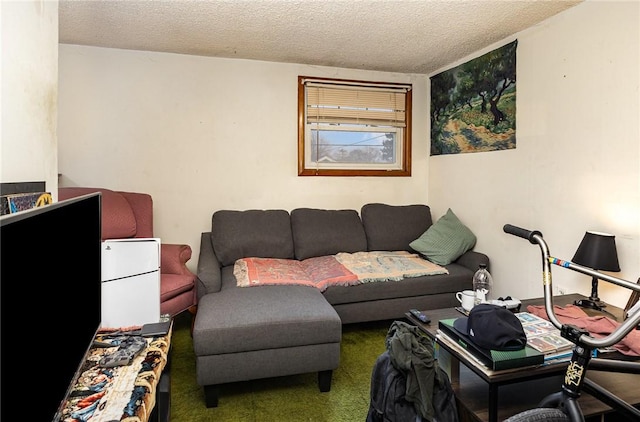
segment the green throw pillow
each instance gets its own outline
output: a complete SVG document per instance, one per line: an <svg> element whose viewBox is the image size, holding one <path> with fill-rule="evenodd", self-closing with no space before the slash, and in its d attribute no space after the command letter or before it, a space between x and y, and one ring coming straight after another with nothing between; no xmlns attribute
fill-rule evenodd
<svg viewBox="0 0 640 422"><path fill-rule="evenodd" d="M423 233L419 238L410 243L411 248L423 255L430 261L439 265L446 265L456 260L463 254L474 247L476 242L476 237L470 229L464 225L449 208L447 213L443 216Z"/></svg>

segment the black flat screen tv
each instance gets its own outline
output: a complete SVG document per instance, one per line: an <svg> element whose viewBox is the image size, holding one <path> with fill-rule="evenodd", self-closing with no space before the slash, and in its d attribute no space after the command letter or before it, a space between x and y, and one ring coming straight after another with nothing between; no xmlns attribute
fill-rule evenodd
<svg viewBox="0 0 640 422"><path fill-rule="evenodd" d="M9 415L22 415L21 419L40 421L56 420L71 385L76 378L100 324L101 312L101 193L93 193L25 211L0 217L0 420L10 420Z"/></svg>

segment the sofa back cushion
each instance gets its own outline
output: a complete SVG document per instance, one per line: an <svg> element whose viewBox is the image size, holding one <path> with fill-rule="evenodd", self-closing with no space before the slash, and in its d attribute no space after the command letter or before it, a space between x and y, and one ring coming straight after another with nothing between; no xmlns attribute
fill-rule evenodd
<svg viewBox="0 0 640 422"><path fill-rule="evenodd" d="M101 192L101 228L102 240L109 239L121 239L139 237L153 237L138 235L137 217L136 213L131 204L123 193L104 188L82 187L60 187L58 190L58 200L65 200L71 198L96 192ZM148 211L151 217L145 220L152 219L152 212L150 208Z"/></svg>
<svg viewBox="0 0 640 422"><path fill-rule="evenodd" d="M422 235L432 224L430 208L426 205L417 204L400 206L377 203L363 205L361 212L361 216L367 239L368 251L374 251L378 250L385 251L403 250L413 251L409 245L413 241Z"/></svg>
<svg viewBox="0 0 640 422"><path fill-rule="evenodd" d="M222 266L233 265L237 259L249 257L293 259L294 255L290 216L286 210L248 210L244 211L226 210L215 211L212 218L212 242L215 254Z"/></svg>
<svg viewBox="0 0 640 422"><path fill-rule="evenodd" d="M137 192L116 191L115 193L122 195L130 205L134 215L136 224L135 237L138 238L154 238L153 223L153 200L150 194Z"/></svg>
<svg viewBox="0 0 640 422"><path fill-rule="evenodd" d="M363 226L357 211L353 210L334 210L299 208L291 211L291 220L295 250L295 257L300 260L318 256L331 255L343 252L353 253L367 250L367 242Z"/></svg>

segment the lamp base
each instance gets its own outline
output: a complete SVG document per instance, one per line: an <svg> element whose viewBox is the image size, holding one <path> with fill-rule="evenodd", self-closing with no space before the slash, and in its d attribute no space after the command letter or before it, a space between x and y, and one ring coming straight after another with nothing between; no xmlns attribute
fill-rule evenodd
<svg viewBox="0 0 640 422"><path fill-rule="evenodd" d="M588 299L582 299L574 301L574 305L575 305L586 308L595 309L595 310L602 311L606 306L606 304L598 299L590 298Z"/></svg>

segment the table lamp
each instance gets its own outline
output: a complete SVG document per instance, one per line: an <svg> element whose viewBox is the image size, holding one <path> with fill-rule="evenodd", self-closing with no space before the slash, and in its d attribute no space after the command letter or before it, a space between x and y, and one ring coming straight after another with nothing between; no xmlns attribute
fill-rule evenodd
<svg viewBox="0 0 640 422"><path fill-rule="evenodd" d="M584 236L572 260L575 263L596 270L611 271L616 272L620 271L615 240L615 236L610 234L592 231L587 231ZM590 298L576 301L574 304L582 307L600 310L606 306L598 297L598 278L594 276L592 279L592 289Z"/></svg>

